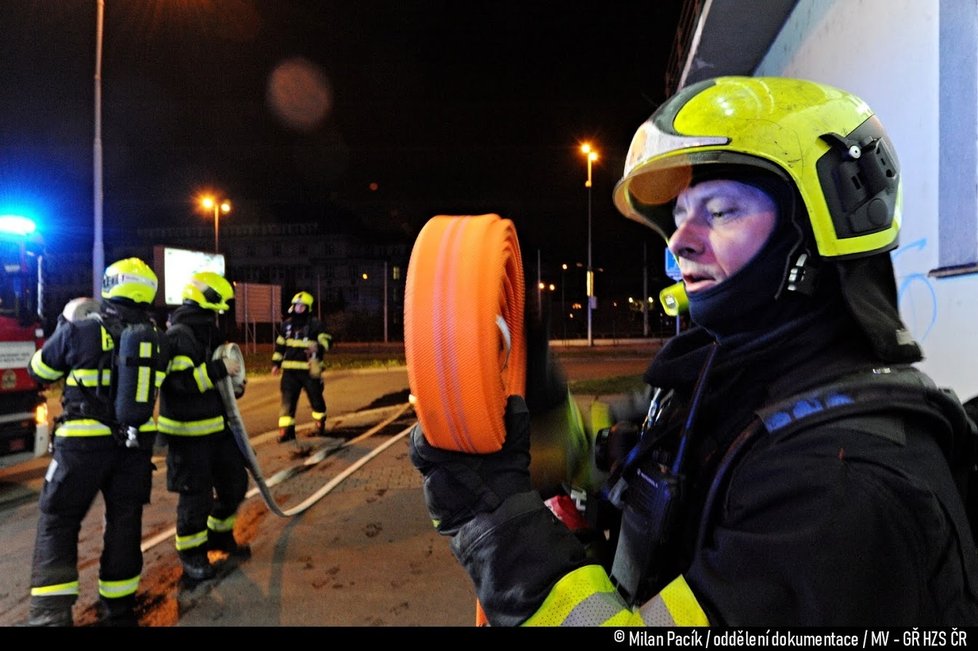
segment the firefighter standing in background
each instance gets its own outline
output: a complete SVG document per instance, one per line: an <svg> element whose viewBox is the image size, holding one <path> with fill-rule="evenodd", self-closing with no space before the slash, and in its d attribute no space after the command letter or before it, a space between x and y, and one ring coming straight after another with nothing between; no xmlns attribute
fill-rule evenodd
<svg viewBox="0 0 978 651"><path fill-rule="evenodd" d="M216 575L207 551L216 550L235 557L249 557L250 547L236 543L233 532L237 511L246 494L248 482L246 463L229 428L224 405L216 385L226 377L237 375L242 369L234 359L213 359L214 351L226 341L216 323L216 316L226 311L234 293L232 285L218 273L198 272L182 291L183 304L171 313L167 335L171 358L168 375L162 387L160 399L159 429L167 440L167 489L179 493L175 544L186 577L193 581L207 580Z"/></svg>
<svg viewBox="0 0 978 651"><path fill-rule="evenodd" d="M39 502L40 511L31 575L31 598L28 626L72 626L72 607L79 594L78 555L77 548L81 524L98 493L102 494L105 509L103 542L98 584L105 625L136 625L135 598L143 563L140 545L143 507L150 499L153 467L151 457L156 430L152 414L157 388L163 380L167 358L163 333L152 323L149 310L157 291L157 276L141 259L129 258L110 265L104 273L99 310L87 316L66 314L44 346L32 358L28 372L44 385L63 379L62 413L55 431L53 457L46 474ZM145 351L153 363L149 373L143 373L143 386L127 394L118 382L117 349L124 327L138 323L148 334ZM141 401L145 404L137 411L149 417L137 424L119 422L128 405Z"/></svg>
<svg viewBox="0 0 978 651"><path fill-rule="evenodd" d="M278 422L279 430L278 443L295 440L295 415L300 393L305 390L312 410L312 417L316 424L315 436L325 436L326 410L322 372L322 361L324 353L330 349L332 338L320 321L311 314L313 295L303 291L296 294L292 299L288 317L281 324L272 356L272 374L277 376L281 372L281 403Z"/></svg>

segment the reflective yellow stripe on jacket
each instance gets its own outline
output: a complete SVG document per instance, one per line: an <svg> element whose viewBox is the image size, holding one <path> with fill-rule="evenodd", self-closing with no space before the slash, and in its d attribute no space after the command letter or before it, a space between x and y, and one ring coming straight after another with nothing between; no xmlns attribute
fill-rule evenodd
<svg viewBox="0 0 978 651"><path fill-rule="evenodd" d="M209 376L206 362L195 367L191 358L185 355L177 355L171 361L169 367L169 372L175 372L194 368L192 375L199 391L203 393L208 390L214 389L216 386Z"/></svg>
<svg viewBox="0 0 978 651"><path fill-rule="evenodd" d="M224 417L220 416L194 421L178 421L161 415L158 420L158 427L159 431L165 434L180 436L202 436L222 432L225 428Z"/></svg>
<svg viewBox="0 0 978 651"><path fill-rule="evenodd" d="M158 430L165 434L179 436L202 436L222 432L225 428L225 423L223 415L192 421L180 421L160 414L158 418ZM194 369L192 374L198 390L202 393L215 387L214 383L208 375L206 362L196 366L188 355L177 355L170 360L169 373L190 369Z"/></svg>
<svg viewBox="0 0 978 651"><path fill-rule="evenodd" d="M637 610L632 609L623 601L603 568L597 565L588 565L571 572L558 581L538 610L525 622L524 626L692 626L709 626L707 618L682 576L678 577L651 600Z"/></svg>
<svg viewBox="0 0 978 651"><path fill-rule="evenodd" d="M110 427L95 419L75 419L68 420L59 425L55 432L55 437L72 437L79 438L90 437L109 436L113 433ZM154 432L158 430L156 423L153 419L149 419L137 428L140 433Z"/></svg>
<svg viewBox="0 0 978 651"><path fill-rule="evenodd" d="M107 387L111 385L111 371L108 369L98 370L100 369L84 369L78 368L70 371L65 381L66 385L71 386L95 387L100 385Z"/></svg>
<svg viewBox="0 0 978 651"><path fill-rule="evenodd" d="M44 363L42 357L42 350L38 349L32 356L30 363L31 370L40 378L49 382L53 382L59 379L63 376L62 372L51 367Z"/></svg>
<svg viewBox="0 0 978 651"><path fill-rule="evenodd" d="M91 419L67 420L56 428L55 437L89 437L110 436L113 432L108 426L97 420Z"/></svg>

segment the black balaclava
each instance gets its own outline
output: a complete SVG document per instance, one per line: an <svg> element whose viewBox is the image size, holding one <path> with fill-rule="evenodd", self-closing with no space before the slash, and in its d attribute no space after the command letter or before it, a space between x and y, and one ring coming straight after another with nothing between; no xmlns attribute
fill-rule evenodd
<svg viewBox="0 0 978 651"><path fill-rule="evenodd" d="M305 308L301 313L296 311L294 308L296 304L292 304L289 311L292 322L296 327L301 327L308 323L311 313L310 306L303 304Z"/></svg>
<svg viewBox="0 0 978 651"><path fill-rule="evenodd" d="M118 319L124 323L140 323L149 320L149 305L137 303L130 299L122 297L114 297L101 302L100 310L103 315Z"/></svg>
<svg viewBox="0 0 978 651"><path fill-rule="evenodd" d="M720 344L765 331L772 331L789 322L827 307L845 311L865 336L870 348L879 360L888 363L913 363L922 359L921 350L903 324L899 313L892 261L888 252L829 263L818 256L805 207L793 184L775 174L747 167L718 164L700 167L694 172L692 184L719 178L734 180L759 188L774 200L778 211L778 220L765 245L744 268L717 286L688 297L690 315L693 321L712 334ZM789 275L804 255L809 284L805 292L787 290Z"/></svg>
<svg viewBox="0 0 978 651"><path fill-rule="evenodd" d="M783 291L790 267L805 250L805 227L795 218L800 201L792 185L771 173L740 166L710 165L695 170L691 186L706 180L722 179L738 181L758 188L774 200L778 214L775 226L763 247L742 269L715 287L688 296L690 315L693 321L711 333L722 343L725 338L741 333L765 329L784 319L786 305L797 303L801 297L787 296Z"/></svg>

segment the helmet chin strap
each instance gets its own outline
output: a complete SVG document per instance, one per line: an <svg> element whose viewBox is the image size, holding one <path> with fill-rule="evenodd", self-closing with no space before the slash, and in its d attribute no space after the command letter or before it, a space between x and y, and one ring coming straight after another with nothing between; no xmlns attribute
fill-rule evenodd
<svg viewBox="0 0 978 651"><path fill-rule="evenodd" d="M807 224L807 217L800 221L798 213L801 203L796 191L792 191L789 202L783 208L783 215L795 232L797 240L786 260L786 272L782 283L775 296L776 300L780 298L783 292L791 292L810 297L815 292L819 271L818 257L812 254L810 244L815 239L810 229L802 225L801 221Z"/></svg>
<svg viewBox="0 0 978 651"><path fill-rule="evenodd" d="M816 282L818 275L818 267L810 262L810 255L808 251L804 251L798 255L794 263L790 268L787 277L787 281L784 286L784 290L810 296L814 293Z"/></svg>

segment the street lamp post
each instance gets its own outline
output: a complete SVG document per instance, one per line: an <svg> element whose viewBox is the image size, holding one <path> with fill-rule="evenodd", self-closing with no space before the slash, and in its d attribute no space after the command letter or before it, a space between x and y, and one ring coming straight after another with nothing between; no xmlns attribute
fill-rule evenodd
<svg viewBox="0 0 978 651"><path fill-rule="evenodd" d="M93 296L100 296L104 264L103 225L103 181L102 177L103 167L101 133L101 70L104 12L104 0L96 0L96 45L94 79L94 131L93 154L93 212Z"/></svg>
<svg viewBox="0 0 978 651"><path fill-rule="evenodd" d="M566 310L565 294L566 274L568 267L567 263L562 263L561 268L561 318L563 339L566 340L566 321L567 317Z"/></svg>
<svg viewBox="0 0 978 651"><path fill-rule="evenodd" d="M206 210L213 210L214 228L214 250L215 254L219 254L219 225L221 213L228 214L231 210L231 205L229 200L219 200L212 196L208 195L201 197L200 206Z"/></svg>
<svg viewBox="0 0 978 651"><path fill-rule="evenodd" d="M588 346L593 346L592 321L592 312L595 301L594 286L594 274L592 264L592 242L591 238L592 226L592 163L598 159L598 154L589 143L584 143L581 147L581 152L585 154L587 163L587 177L585 185L587 189L587 266L586 275L587 313L587 336Z"/></svg>

